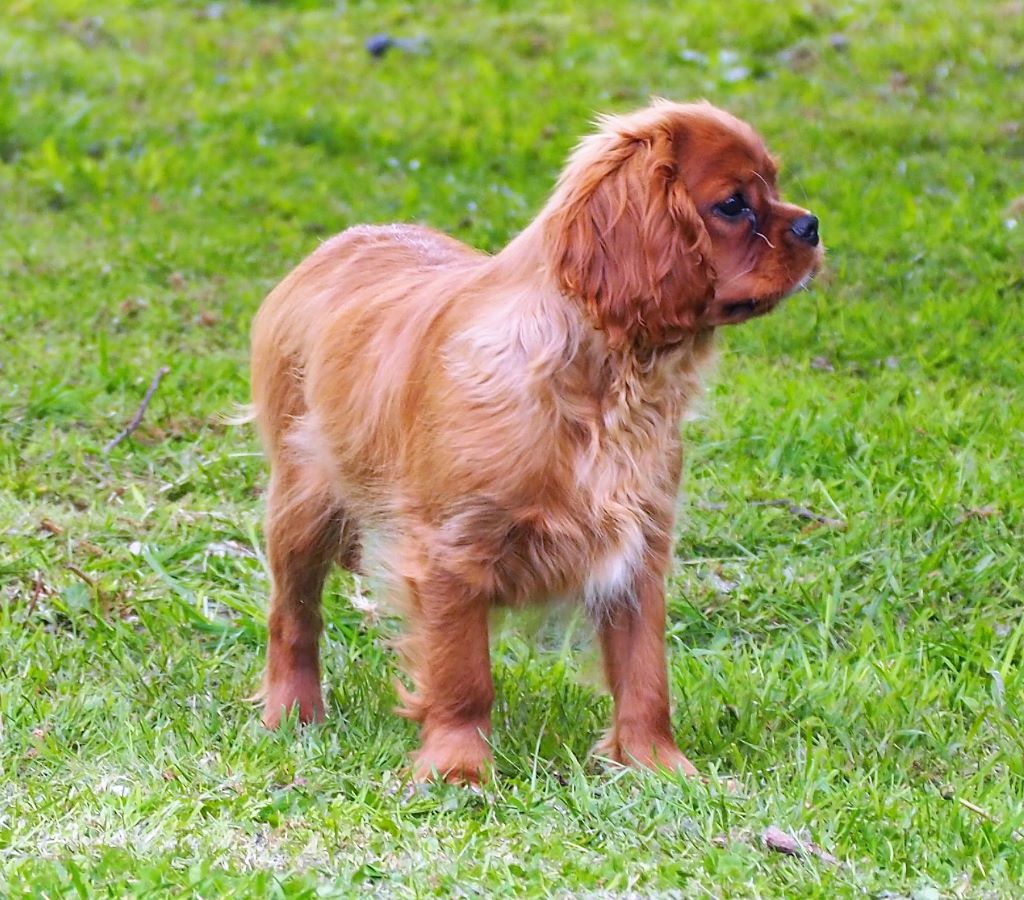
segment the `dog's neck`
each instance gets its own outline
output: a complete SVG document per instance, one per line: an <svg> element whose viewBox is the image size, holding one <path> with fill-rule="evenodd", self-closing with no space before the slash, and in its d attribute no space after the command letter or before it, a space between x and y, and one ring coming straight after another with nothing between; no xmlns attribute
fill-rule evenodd
<svg viewBox="0 0 1024 900"><path fill-rule="evenodd" d="M629 348L610 352L606 357L601 398L603 424L609 433L645 431L660 427L677 428L682 418L700 397L703 388L702 373L713 352L710 336L690 335L675 344L651 350L643 349L636 351Z"/></svg>
<svg viewBox="0 0 1024 900"><path fill-rule="evenodd" d="M559 417L607 440L651 437L652 429L677 429L679 421L701 394L701 372L713 355L712 330L682 335L676 342L655 347L634 343L612 348L605 333L588 318L584 301L565 294L550 267L542 224L536 220L487 263L487 283L493 287L495 278L506 287L497 295L507 297L508 307L495 312L503 327L515 332L512 342L524 350L529 360L529 378L539 386L540 393L554 397Z"/></svg>
<svg viewBox="0 0 1024 900"><path fill-rule="evenodd" d="M680 415L699 392L699 372L713 357L713 328L680 335L676 341L652 347L638 341L619 347L610 346L606 335L588 319L585 300L565 295L553 270L545 238L544 216L543 212L491 260L496 272L503 273L512 281L522 282L524 273L528 273L535 284L533 290L570 313L576 335L572 366L586 368L589 382L600 387L603 403L622 410L666 404L665 412L670 415L669 407L680 406Z"/></svg>
<svg viewBox="0 0 1024 900"><path fill-rule="evenodd" d="M555 292L567 302L575 304L586 319L590 319L588 298L568 294L562 286L552 258L548 227L548 221L553 212L550 201L536 219L510 241L491 261L494 272L521 281L525 272L535 279L538 287ZM642 366L648 360L660 357L666 353L695 351L712 343L714 327L704 327L695 332L681 330L669 337L663 335L654 343L648 341L643 333L636 334L620 348L610 348L610 354L633 359ZM600 327L594 322L589 322L594 327Z"/></svg>

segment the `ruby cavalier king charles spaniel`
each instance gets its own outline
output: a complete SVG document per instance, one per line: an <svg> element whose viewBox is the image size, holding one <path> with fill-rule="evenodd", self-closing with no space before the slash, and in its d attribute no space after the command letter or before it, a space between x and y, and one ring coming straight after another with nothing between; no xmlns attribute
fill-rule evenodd
<svg viewBox="0 0 1024 900"><path fill-rule="evenodd" d="M633 114L601 118L597 132L580 142L540 214L500 252L490 256L429 228L414 225L356 226L324 242L269 294L255 320L252 343L253 410L272 469L267 505L266 536L272 583L263 719L271 729L292 709L303 723L324 718L318 652L322 587L331 564L379 575L408 624L401 650L413 688L400 688L401 714L421 723L421 745L413 759L414 778L476 782L489 774L492 686L488 625L490 610L576 597L597 631L615 714L597 752L621 764L696 772L672 737L665 648L665 579L672 555L674 513L681 470L680 420L700 392L700 373L711 357L714 329L765 314L812 277L822 258L816 216L779 198L776 164L752 127L708 103L658 102Z"/></svg>

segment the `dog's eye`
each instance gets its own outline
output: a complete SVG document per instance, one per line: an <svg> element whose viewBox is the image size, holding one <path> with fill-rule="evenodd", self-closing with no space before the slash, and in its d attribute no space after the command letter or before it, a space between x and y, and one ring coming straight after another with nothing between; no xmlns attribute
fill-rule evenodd
<svg viewBox="0 0 1024 900"><path fill-rule="evenodd" d="M717 213L727 218L735 218L739 216L750 209L749 204L741 193L736 193L724 201L717 204L714 208Z"/></svg>

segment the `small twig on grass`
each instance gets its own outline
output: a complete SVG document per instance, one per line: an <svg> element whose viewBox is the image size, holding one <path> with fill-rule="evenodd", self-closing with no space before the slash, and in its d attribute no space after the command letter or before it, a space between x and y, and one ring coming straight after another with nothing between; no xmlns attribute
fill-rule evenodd
<svg viewBox="0 0 1024 900"><path fill-rule="evenodd" d="M149 404L163 377L170 372L169 367L163 366L158 370L148 388L134 416L125 428L104 447L104 453L108 453L122 441L134 432L139 426Z"/></svg>
<svg viewBox="0 0 1024 900"><path fill-rule="evenodd" d="M828 517L815 512L788 499L776 499L757 501L751 501L751 506L762 506L783 508L796 517L809 520L832 528L845 528L847 524L845 520Z"/></svg>
<svg viewBox="0 0 1024 900"><path fill-rule="evenodd" d="M31 618L34 614L39 600L42 595L49 591L43 580L42 573L37 570L33 574L33 590L27 610L27 617Z"/></svg>
<svg viewBox="0 0 1024 900"><path fill-rule="evenodd" d="M78 567L74 564L67 564L66 568L74 574L88 586L91 588L95 588L95 584L94 580Z"/></svg>
<svg viewBox="0 0 1024 900"><path fill-rule="evenodd" d="M776 507L785 509L794 516L833 528L844 528L848 525L845 520L824 516L785 498L749 501L749 506L760 507ZM728 508L728 504L722 502L694 501L693 506L698 509L710 511L723 511Z"/></svg>
<svg viewBox="0 0 1024 900"><path fill-rule="evenodd" d="M963 807L994 825L999 826L1003 823L995 816L981 807L962 797L955 797L958 803ZM1018 829L1011 830L1011 837L1016 841L1020 841L1024 840L1024 832ZM947 790L941 793L947 799L953 799L955 795L951 791Z"/></svg>

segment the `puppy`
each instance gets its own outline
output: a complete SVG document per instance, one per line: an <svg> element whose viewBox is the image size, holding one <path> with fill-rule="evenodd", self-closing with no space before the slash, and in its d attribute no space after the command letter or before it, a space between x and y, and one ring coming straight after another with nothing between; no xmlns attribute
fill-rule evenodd
<svg viewBox="0 0 1024 900"><path fill-rule="evenodd" d="M672 738L664 638L664 583L672 551L673 516L681 468L680 419L700 390L700 371L711 355L714 328L762 315L811 278L821 260L817 218L779 198L776 165L752 127L707 103L679 104L661 100L631 115L605 117L573 153L548 203L524 231L493 257L423 226L356 226L323 243L268 296L255 319L252 344L252 390L256 417L272 470L265 528L272 579L264 721L271 729L293 707L303 722L324 717L318 658L321 590L332 562L357 572L367 555L404 611L409 633L403 646L413 690L401 690L401 714L420 722L422 742L412 764L415 777L475 781L487 774L492 691L487 620L490 609L574 596L583 603L598 632L615 717L599 751L619 763L695 771Z"/></svg>

